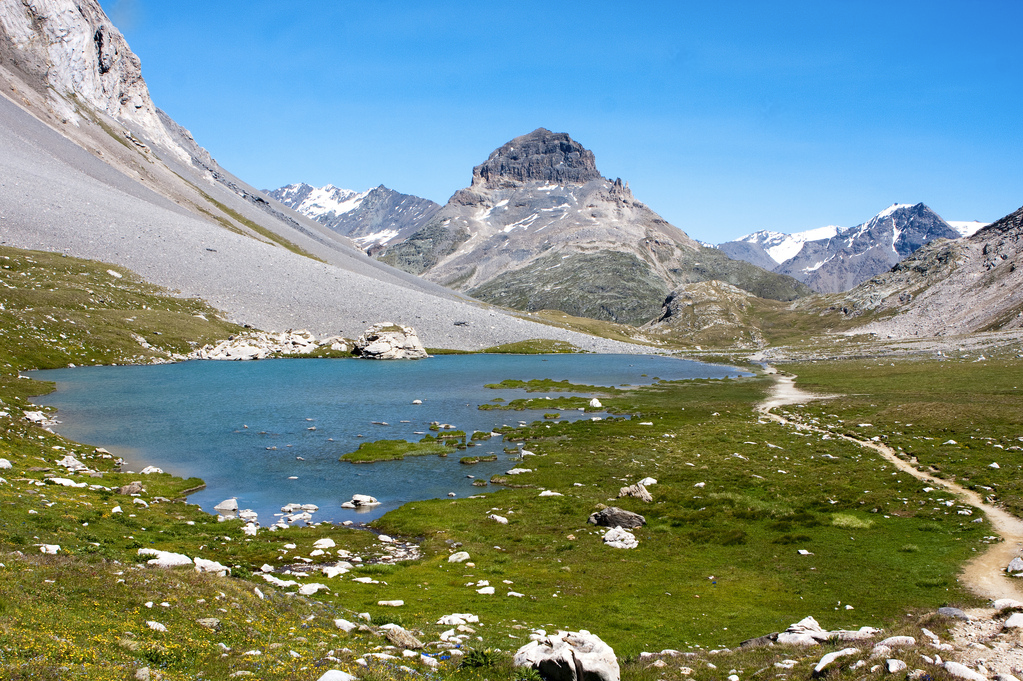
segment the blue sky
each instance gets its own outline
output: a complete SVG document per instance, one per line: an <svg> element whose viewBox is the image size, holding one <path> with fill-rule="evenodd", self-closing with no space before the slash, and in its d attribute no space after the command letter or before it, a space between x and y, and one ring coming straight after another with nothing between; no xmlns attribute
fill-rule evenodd
<svg viewBox="0 0 1023 681"><path fill-rule="evenodd" d="M504 142L539 127L567 133L594 152L602 175L629 181L636 197L696 239L717 243L760 229L793 232L829 224L853 226L893 203L926 203L947 219L992 221L1023 205L1023 51L1018 49L1022 2L870 2L866 1L760 2L453 2L445 0L378 0L287 3L265 0L101 0L139 57L155 102L194 134L224 167L260 189L302 181L361 190L380 184L442 202L471 180L471 170Z"/></svg>

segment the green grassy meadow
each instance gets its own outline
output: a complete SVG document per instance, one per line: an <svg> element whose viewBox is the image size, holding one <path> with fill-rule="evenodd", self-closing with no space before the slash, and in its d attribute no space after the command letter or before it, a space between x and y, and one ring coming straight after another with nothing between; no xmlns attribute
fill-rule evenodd
<svg viewBox="0 0 1023 681"><path fill-rule="evenodd" d="M18 377L18 370L84 364L158 361L237 331L201 302L170 297L120 268L49 254L0 249L0 457L12 463L0 475L0 677L14 679L130 679L145 665L169 680L203 678L316 679L328 668L346 669L366 679L430 678L515 679L517 674L500 653L494 667L467 668L439 642L442 615L473 612L481 621L462 632L461 650L515 651L534 629L588 629L613 646L629 679L681 679L678 668L651 671L638 662L639 652L670 648L698 653L686 678L715 679L732 666L774 678L773 662L802 653L782 647L743 651L719 659L709 652L775 631L812 614L827 629L875 626L894 632L945 626L931 615L938 606L977 603L956 581L961 564L983 548L992 530L980 514L960 515L957 500L934 492L855 443L766 421L753 408L769 390L769 377L669 382L599 391L601 410L557 393L590 389L550 382L522 384L523 399L489 405L512 409L542 400L552 417L503 433L513 466L530 472L495 478L484 495L413 502L383 516L372 528L421 553L417 560L395 561L376 533L329 525L245 534L242 520L219 521L185 500L201 480L118 472L114 459L24 420L28 397L50 386ZM790 415L842 432L882 437L924 465L986 487L1013 512L1020 512L1020 360L1009 355L979 362L831 362L790 366L803 387L847 395L840 399L786 408ZM587 516L612 504L644 515L636 550L607 548ZM144 547L200 556L232 568L229 577L147 566ZM439 662L435 670L390 648L379 625L390 622L412 630ZM367 459L418 453L419 446L454 448L434 442L395 445L384 441L366 444ZM620 489L648 476L653 502L618 497ZM96 473L71 475L55 463L71 453ZM581 407L591 412L585 420L566 422L556 412ZM322 567L348 560L349 572L328 578ZM145 490L133 498L118 489L138 479ZM338 617L363 625L348 634L334 625ZM328 588L307 596L295 590L312 582ZM294 585L276 586L259 576L265 571ZM447 557L464 549L470 561L452 564ZM805 659L790 677L809 677ZM372 660L370 653L395 654L399 660ZM327 551L313 545L323 538L335 542ZM40 551L49 544L61 546L56 556ZM54 476L83 486L62 486Z"/></svg>

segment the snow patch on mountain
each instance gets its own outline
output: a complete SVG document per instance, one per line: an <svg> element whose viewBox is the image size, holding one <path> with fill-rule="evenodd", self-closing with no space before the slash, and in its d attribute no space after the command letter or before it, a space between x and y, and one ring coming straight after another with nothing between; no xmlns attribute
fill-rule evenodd
<svg viewBox="0 0 1023 681"><path fill-rule="evenodd" d="M963 237L969 237L981 229L991 224L977 221L946 221L948 225L958 232Z"/></svg>
<svg viewBox="0 0 1023 681"><path fill-rule="evenodd" d="M315 220L328 216L336 216L345 214L359 207L363 200L368 195L370 190L362 192L336 187L331 184L319 188L303 183L299 183L286 186L278 190L279 194L278 200L301 213Z"/></svg>
<svg viewBox="0 0 1023 681"><path fill-rule="evenodd" d="M832 225L790 234L771 231L758 231L737 239L737 241L760 245L775 262L780 264L793 257L800 251L805 242L832 238L841 232L843 228Z"/></svg>

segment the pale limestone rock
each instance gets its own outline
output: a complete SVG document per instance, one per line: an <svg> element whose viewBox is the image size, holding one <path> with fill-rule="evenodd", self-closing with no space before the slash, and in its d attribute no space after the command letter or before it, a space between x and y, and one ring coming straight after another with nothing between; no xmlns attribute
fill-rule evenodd
<svg viewBox="0 0 1023 681"><path fill-rule="evenodd" d="M620 681L620 669L613 650L598 637L583 630L578 632L562 632L534 640L519 649L514 656L514 666L530 666L538 670L547 681Z"/></svg>
<svg viewBox="0 0 1023 681"><path fill-rule="evenodd" d="M355 341L352 353L357 356L368 359L419 359L428 357L425 349L413 328L386 322L372 325Z"/></svg>

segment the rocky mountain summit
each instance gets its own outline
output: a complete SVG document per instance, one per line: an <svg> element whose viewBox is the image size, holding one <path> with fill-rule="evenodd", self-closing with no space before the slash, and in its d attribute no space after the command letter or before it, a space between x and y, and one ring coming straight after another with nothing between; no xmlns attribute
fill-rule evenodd
<svg viewBox="0 0 1023 681"><path fill-rule="evenodd" d="M522 310L556 309L581 316L638 324L655 317L666 294L680 283L718 279L764 297L791 300L810 291L795 281L730 258L716 249L706 249L637 200L626 182L605 178L597 171L594 155L565 133L557 133L541 128L505 143L473 170L471 186L459 191L419 230L401 242L388 245L379 257L384 262L486 301Z"/></svg>
<svg viewBox="0 0 1023 681"><path fill-rule="evenodd" d="M302 214L353 240L368 252L373 253L386 243L400 241L413 233L439 210L440 206L431 200L412 195L399 193L382 185L363 192L358 192L329 185L319 188L303 183L298 183L272 190L263 190L267 195Z"/></svg>
<svg viewBox="0 0 1023 681"><path fill-rule="evenodd" d="M953 335L990 330L1015 329L1023 327L1023 208L976 232L973 236L955 241L939 241L925 246L887 272L861 284L843 297L842 314L855 314L859 311L896 312L891 318L868 325L862 330L890 337Z"/></svg>
<svg viewBox="0 0 1023 681"><path fill-rule="evenodd" d="M719 248L729 255L796 278L818 292L829 293L845 291L868 279L887 270L925 244L936 239L957 239L978 223L958 223L954 228L923 203L913 204L893 204L866 222L851 228L831 226L790 234L766 231L756 232L731 242L720 244Z"/></svg>

